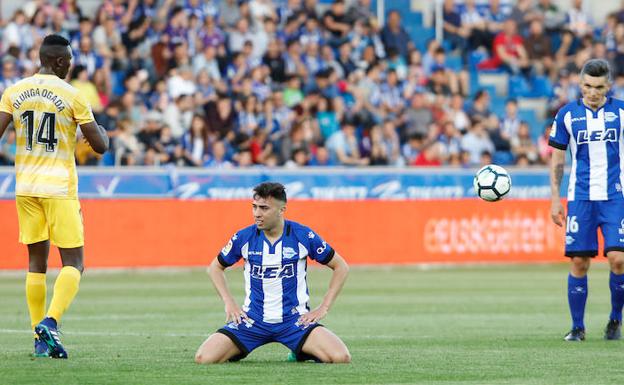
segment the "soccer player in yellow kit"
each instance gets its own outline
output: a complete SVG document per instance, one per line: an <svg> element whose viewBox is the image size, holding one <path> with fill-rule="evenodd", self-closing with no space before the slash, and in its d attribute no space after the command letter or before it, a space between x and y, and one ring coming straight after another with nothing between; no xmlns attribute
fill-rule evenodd
<svg viewBox="0 0 624 385"><path fill-rule="evenodd" d="M108 150L109 140L104 128L96 123L90 105L77 90L63 80L66 76L71 65L72 55L69 41L58 35L49 35L43 40L40 50L41 70L33 76L23 79L5 90L0 100L0 138L10 123L14 124L17 140L15 164L16 176L16 204L19 224L20 242L27 245L29 257L29 271L26 278L26 295L32 326L35 333L35 356L49 356L55 358L68 358L67 353L58 336L57 324L77 294L83 267L83 223L77 193L77 179L74 154L77 125L93 149L100 154ZM51 302L46 314L46 273L50 242L59 248L63 266L56 280Z"/></svg>

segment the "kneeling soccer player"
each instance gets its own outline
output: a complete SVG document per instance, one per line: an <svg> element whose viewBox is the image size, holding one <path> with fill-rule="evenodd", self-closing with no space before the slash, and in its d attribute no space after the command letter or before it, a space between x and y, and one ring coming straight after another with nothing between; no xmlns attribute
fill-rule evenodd
<svg viewBox="0 0 624 385"><path fill-rule="evenodd" d="M351 359L350 353L342 340L318 322L325 317L345 282L348 272L348 266L344 259L313 231L303 225L283 219L287 200L284 185L266 182L255 187L252 206L255 224L237 232L214 260L209 269L212 282L225 304L226 320L227 324L205 340L196 353L195 362L206 364L240 360L258 347L271 342L279 342L291 349L297 361L313 360L325 363L349 363ZM309 298L306 277L307 257L332 268L333 273L328 290L320 306L310 312L308 305ZM242 309L234 300L227 286L224 270L242 258L246 261L244 270L246 296Z"/></svg>

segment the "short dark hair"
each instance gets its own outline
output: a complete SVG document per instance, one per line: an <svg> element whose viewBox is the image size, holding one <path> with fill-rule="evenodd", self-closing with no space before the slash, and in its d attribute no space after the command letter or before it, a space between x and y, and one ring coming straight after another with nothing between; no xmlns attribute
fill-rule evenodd
<svg viewBox="0 0 624 385"><path fill-rule="evenodd" d="M45 37L42 43L42 46L70 46L70 42L67 39L60 35L54 34L52 34Z"/></svg>
<svg viewBox="0 0 624 385"><path fill-rule="evenodd" d="M253 197L266 198L264 199L271 197L282 202L287 203L287 198L285 188L281 183L271 182L264 182L254 187L253 192Z"/></svg>
<svg viewBox="0 0 624 385"><path fill-rule="evenodd" d="M612 78L610 66L606 60L602 59L591 59L586 62L583 67L581 71L581 76L588 75L594 77L602 77L606 76L610 82Z"/></svg>

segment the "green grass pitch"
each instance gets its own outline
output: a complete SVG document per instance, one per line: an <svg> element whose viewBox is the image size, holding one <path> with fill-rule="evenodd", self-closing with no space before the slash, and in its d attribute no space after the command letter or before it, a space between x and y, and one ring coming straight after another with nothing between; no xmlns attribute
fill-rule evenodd
<svg viewBox="0 0 624 385"><path fill-rule="evenodd" d="M224 323L223 305L215 293L204 270L98 272L86 270L77 299L63 319L63 341L70 354L69 360L31 359L32 338L29 332L22 274L0 272L0 383L9 385L28 384L333 384L621 384L624 373L622 359L624 341L603 341L602 334L610 309L607 267L603 264L592 266L589 282L590 291L586 316L587 340L583 343L567 343L561 340L570 325L565 291L567 264L453 267L424 269L414 267L354 267L339 300L323 323L344 339L353 355L352 365L328 365L286 362L287 349L275 343L254 351L244 362L201 367L193 362L194 351L207 336ZM319 303L329 280L329 270L311 267L309 277L313 306ZM243 289L241 269L233 269L227 272L231 287L240 303ZM50 296L54 275L47 278Z"/></svg>

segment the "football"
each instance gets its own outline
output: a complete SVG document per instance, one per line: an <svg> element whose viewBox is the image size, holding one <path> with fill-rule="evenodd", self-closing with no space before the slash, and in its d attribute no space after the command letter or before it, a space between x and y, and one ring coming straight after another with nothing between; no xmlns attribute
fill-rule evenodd
<svg viewBox="0 0 624 385"><path fill-rule="evenodd" d="M503 167L496 165L490 164L479 169L474 178L473 184L476 194L482 199L489 202L498 201L502 199L509 193L512 184L510 175Z"/></svg>

